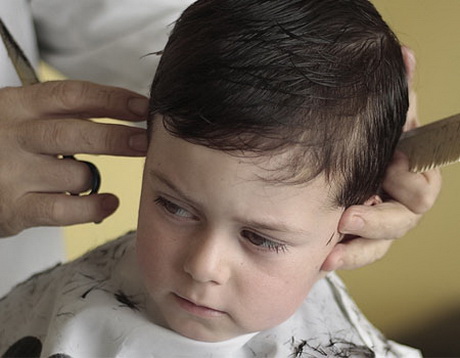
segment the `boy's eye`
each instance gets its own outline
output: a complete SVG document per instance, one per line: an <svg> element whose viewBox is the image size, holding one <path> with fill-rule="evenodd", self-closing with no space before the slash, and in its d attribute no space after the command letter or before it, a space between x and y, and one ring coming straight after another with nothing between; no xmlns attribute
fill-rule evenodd
<svg viewBox="0 0 460 358"><path fill-rule="evenodd" d="M254 232L247 230L242 230L241 235L244 238L248 241L253 245L259 248L268 249L266 250L277 252L275 253L284 252L287 250L287 245L279 243L264 237Z"/></svg>
<svg viewBox="0 0 460 358"><path fill-rule="evenodd" d="M161 207L169 213L175 216L182 218L195 218L193 217L195 216L185 209L168 200L163 197L159 196L159 197L155 199L155 203Z"/></svg>

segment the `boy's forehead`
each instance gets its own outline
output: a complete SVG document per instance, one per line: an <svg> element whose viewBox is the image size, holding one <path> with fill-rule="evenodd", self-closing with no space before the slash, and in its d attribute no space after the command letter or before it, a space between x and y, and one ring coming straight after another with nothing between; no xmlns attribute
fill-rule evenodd
<svg viewBox="0 0 460 358"><path fill-rule="evenodd" d="M251 152L237 151L229 152L208 148L202 145L191 143L170 133L165 127L161 120L156 120L152 129L151 147L147 155L147 164L151 179L155 177L174 186L176 181L181 182L185 177L199 172L206 175L207 179L225 188L226 183L230 182L234 185L246 184L261 189L266 193L283 193L289 196L303 195L311 190L322 193L321 200L317 204L318 210L337 208L333 199L334 191L322 174L301 183L294 183L288 180L283 180L284 171L289 170L288 165L293 156L289 149L279 153L271 153L263 154ZM306 176L310 175L308 168L304 168Z"/></svg>
<svg viewBox="0 0 460 358"><path fill-rule="evenodd" d="M228 151L211 148L201 144L196 144L173 134L166 128L160 116L152 124L151 141L156 150L149 151L148 155L149 158L153 156L161 160L161 158L156 156L159 149L168 151L171 150L176 150L180 147L186 147L186 151L190 151L191 157L195 150L200 152L201 156L205 150L213 153L217 153L223 157L233 158L235 165L241 168L252 169L253 176L243 178L246 180L259 180L267 184L280 186L288 184L289 181L280 180L282 174L289 170L288 165L297 154L297 149L293 147L289 147L279 151L258 152L243 150L232 150ZM308 169L305 165L302 173L308 175ZM198 161L204 161L205 158L199 156L195 158ZM304 182L303 185L307 186L309 182ZM202 151L197 148L207 148ZM214 167L209 169L213 171Z"/></svg>

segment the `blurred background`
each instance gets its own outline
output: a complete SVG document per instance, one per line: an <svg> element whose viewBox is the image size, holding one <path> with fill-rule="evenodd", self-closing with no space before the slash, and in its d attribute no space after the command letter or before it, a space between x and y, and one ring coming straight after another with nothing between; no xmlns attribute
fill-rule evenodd
<svg viewBox="0 0 460 358"><path fill-rule="evenodd" d="M435 207L423 218L418 227L394 244L389 254L376 264L351 272L340 272L355 300L370 320L390 338L422 349L426 357L460 357L460 163L443 169L443 188ZM460 0L372 0L382 15L403 42L415 51L418 65L415 82L419 104L419 118L423 124L460 112ZM135 228L136 224L143 160L102 157L90 158L102 170L102 191L115 192L121 198L121 206L115 214L100 224L79 225L65 229L66 245L69 259L75 258L93 247ZM45 65L45 77L50 79L59 76Z"/></svg>

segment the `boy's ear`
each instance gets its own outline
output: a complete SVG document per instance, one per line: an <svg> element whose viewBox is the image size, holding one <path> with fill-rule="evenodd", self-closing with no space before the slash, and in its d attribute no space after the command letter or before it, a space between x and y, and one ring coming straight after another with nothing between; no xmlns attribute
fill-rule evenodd
<svg viewBox="0 0 460 358"><path fill-rule="evenodd" d="M416 60L414 52L408 47L403 45L401 48L401 50L403 58L407 76L407 80L410 86L412 84L415 74L416 64Z"/></svg>
<svg viewBox="0 0 460 358"><path fill-rule="evenodd" d="M348 266L347 263L357 261L353 258L362 253L362 250L359 250L356 246L351 244L353 240L357 239L359 237L352 235L344 235L339 242L337 242L332 250L328 255L323 263L321 267L321 271L331 272L343 268L344 266ZM376 205L382 203L381 197L374 195L365 201L363 205L370 206Z"/></svg>
<svg viewBox="0 0 460 358"><path fill-rule="evenodd" d="M409 106L406 118L406 122L403 128L403 131L407 131L416 127L420 126L420 122L418 121L417 108L417 97L413 86L416 68L416 59L414 53L411 49L406 46L402 46L401 50L406 70L407 80L409 87Z"/></svg>

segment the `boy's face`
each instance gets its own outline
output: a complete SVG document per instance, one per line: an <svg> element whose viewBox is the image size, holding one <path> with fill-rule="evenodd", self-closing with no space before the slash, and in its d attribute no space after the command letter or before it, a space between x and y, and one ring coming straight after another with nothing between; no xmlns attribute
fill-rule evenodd
<svg viewBox="0 0 460 358"><path fill-rule="evenodd" d="M264 160L257 158L232 156L226 153L190 143L172 136L164 129L161 119L156 119L144 173L137 239L138 258L144 282L149 294L149 310L155 322L192 339L204 341L221 341L240 335L274 327L289 318L300 305L315 282L325 274L320 267L339 239L337 225L343 209L331 206L330 188L321 176L303 186L266 182L263 178L270 174L267 170L279 167L280 156Z"/></svg>

